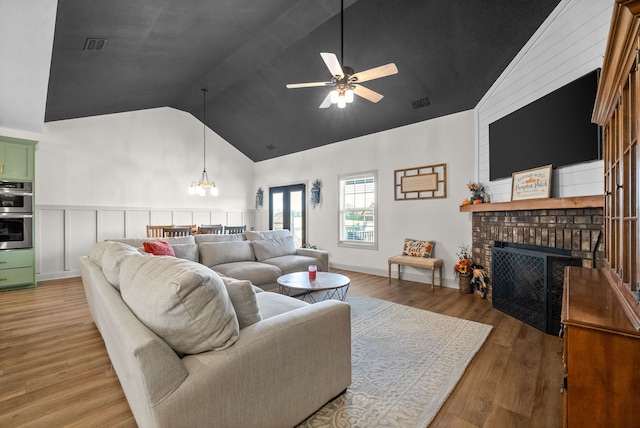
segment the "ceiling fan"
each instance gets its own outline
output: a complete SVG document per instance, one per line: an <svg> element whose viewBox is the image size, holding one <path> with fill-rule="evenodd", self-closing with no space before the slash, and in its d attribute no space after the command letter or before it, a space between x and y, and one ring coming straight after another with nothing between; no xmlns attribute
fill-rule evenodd
<svg viewBox="0 0 640 428"><path fill-rule="evenodd" d="M287 88L300 88L326 86L334 88L327 95L318 108L327 108L336 103L339 108L343 108L354 100L354 94L366 99L374 103L379 102L384 96L361 85L364 82L384 77L398 73L398 69L394 63L391 63L356 73L353 68L342 65L334 53L319 53L331 74L331 80L326 82L316 82L289 84L286 85ZM341 0L341 56L344 49L343 35L344 31L343 13L344 9L344 2Z"/></svg>

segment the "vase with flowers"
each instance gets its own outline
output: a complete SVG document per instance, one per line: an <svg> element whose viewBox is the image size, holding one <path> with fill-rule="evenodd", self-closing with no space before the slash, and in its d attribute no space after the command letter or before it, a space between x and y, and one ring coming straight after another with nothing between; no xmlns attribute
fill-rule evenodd
<svg viewBox="0 0 640 428"><path fill-rule="evenodd" d="M458 258L458 262L454 266L454 274L459 283L459 290L460 294L468 294L472 291L470 286L472 266L471 250L468 245L461 245L456 255Z"/></svg>

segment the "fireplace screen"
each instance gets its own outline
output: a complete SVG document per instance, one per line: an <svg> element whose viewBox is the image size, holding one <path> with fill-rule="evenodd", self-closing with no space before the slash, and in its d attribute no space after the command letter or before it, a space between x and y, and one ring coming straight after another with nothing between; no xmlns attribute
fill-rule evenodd
<svg viewBox="0 0 640 428"><path fill-rule="evenodd" d="M494 247L492 251L492 273L493 307L518 319L548 334L558 334L560 328L564 267L570 265L581 266L581 260L566 255L556 254L524 248L507 247L503 248Z"/></svg>

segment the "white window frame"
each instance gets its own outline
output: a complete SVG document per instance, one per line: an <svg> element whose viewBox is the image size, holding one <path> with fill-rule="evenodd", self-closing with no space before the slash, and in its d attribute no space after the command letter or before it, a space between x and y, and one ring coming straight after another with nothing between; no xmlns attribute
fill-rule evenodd
<svg viewBox="0 0 640 428"><path fill-rule="evenodd" d="M373 170L356 173L342 174L338 176L338 192L339 197L338 206L338 246L363 249L377 250L378 244L378 185L377 170ZM347 181L361 179L364 178L373 178L374 187L373 222L373 241L361 241L350 239L345 239L343 232L345 227L343 224L343 212L345 211L344 202L344 183ZM357 207L360 209L370 208L368 207Z"/></svg>

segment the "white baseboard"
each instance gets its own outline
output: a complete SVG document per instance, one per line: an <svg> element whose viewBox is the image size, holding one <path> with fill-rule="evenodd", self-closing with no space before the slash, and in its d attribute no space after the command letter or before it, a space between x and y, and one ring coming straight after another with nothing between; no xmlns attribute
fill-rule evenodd
<svg viewBox="0 0 640 428"><path fill-rule="evenodd" d="M70 270L72 271L53 272L49 272L45 274L36 274L36 282L54 280L59 279L76 277L80 277L81 275L79 270Z"/></svg>
<svg viewBox="0 0 640 428"><path fill-rule="evenodd" d="M365 267L361 266L356 266L337 263L330 263L330 267L379 276L388 278L388 270L382 269ZM405 272L403 268L402 279L405 280L427 284L431 284L431 274L421 274L410 272ZM455 279L444 277L442 283L444 287L451 288L458 288L458 283ZM397 271L395 267L392 271L392 277L397 279ZM439 282L437 271L435 281L437 285Z"/></svg>

